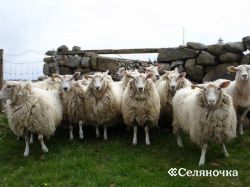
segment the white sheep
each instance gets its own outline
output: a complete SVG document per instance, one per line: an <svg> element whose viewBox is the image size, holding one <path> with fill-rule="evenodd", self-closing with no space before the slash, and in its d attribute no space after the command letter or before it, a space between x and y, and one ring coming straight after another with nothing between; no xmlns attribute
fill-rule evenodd
<svg viewBox="0 0 250 187"><path fill-rule="evenodd" d="M153 74L148 74L140 73L136 75L128 74L131 78L127 86L123 95L122 104L122 114L125 125L129 127L133 127L134 134L133 139L133 145L137 145L137 135L138 127L144 127L145 133L146 138L145 139L146 145L150 145L149 134L149 128L158 126L158 120L160 112L160 99L156 89L154 83L151 79L153 76Z"/></svg>
<svg viewBox="0 0 250 187"><path fill-rule="evenodd" d="M176 92L177 91L183 88L187 87L191 87L192 84L191 83L188 79L185 78L186 74L185 72L179 73L178 69L177 68L173 71L165 71L165 74L161 76L161 77L158 84L157 85L157 90L159 94L161 103L161 116L163 117L167 116L172 117L172 100Z"/></svg>
<svg viewBox="0 0 250 187"><path fill-rule="evenodd" d="M154 75L153 76L151 79L155 82L159 80L160 78L159 70L160 70L165 66L163 65L159 65L155 66L151 65L149 67L145 67L141 68L146 72L144 73L150 74Z"/></svg>
<svg viewBox="0 0 250 187"><path fill-rule="evenodd" d="M24 136L26 144L24 156L28 156L30 152L29 145L29 139L30 133L34 133L38 134L38 138L41 144L42 152L49 152L43 140L43 136L49 137L54 134L56 128L60 123L62 119L62 108L59 96L56 92L48 91L43 89L35 88L31 87L31 83L17 82L7 82L3 87L0 94L0 97L6 99L6 110L10 128L18 137Z"/></svg>
<svg viewBox="0 0 250 187"><path fill-rule="evenodd" d="M188 88L184 88L178 91L177 92L173 99L173 129L175 134L177 134L177 144L179 147L183 147L182 141L180 136L180 132L183 131L189 134L191 139L194 143L198 145L202 148L200 160L198 165L203 165L205 162L205 156L209 141L210 142L222 144L223 151L225 156L229 156L224 143L232 138L236 137L236 127L237 119L235 111L233 106L233 102L231 96L226 93L224 89L230 84L230 81L224 81L220 83L210 82L199 85L194 85L195 89Z"/></svg>
<svg viewBox="0 0 250 187"><path fill-rule="evenodd" d="M121 100L120 102L121 96L119 95L120 91L119 88L115 86L113 86L113 82L112 77L108 75L108 71L104 72L105 73L98 72L93 75L87 75L87 77L91 79L91 80L86 89L85 98L85 106L87 122L92 125L96 126L96 133L97 139L99 136L99 128L101 125L104 129L104 140L107 140L107 127L116 125L118 119L120 115L120 108Z"/></svg>
<svg viewBox="0 0 250 187"><path fill-rule="evenodd" d="M41 81L34 82L32 83L32 87L34 87L43 89L48 90L59 90L61 83L60 79L53 77L48 77L48 78Z"/></svg>
<svg viewBox="0 0 250 187"><path fill-rule="evenodd" d="M244 134L243 127L243 122L247 113L243 111L250 107L250 65L240 65L236 67L232 66L227 67L228 72L236 72L236 75L235 80L230 83L229 87L226 88L227 93L233 98L233 102L236 112L237 110L239 125L239 130L240 134Z"/></svg>
<svg viewBox="0 0 250 187"><path fill-rule="evenodd" d="M73 128L75 124L78 124L79 128L79 138L82 139L84 138L83 130L83 126L85 123L85 113L84 106L85 96L85 92L86 88L82 83L83 80L79 81L74 81L80 76L80 72L77 72L72 75L63 75L53 74L53 77L59 78L61 82L61 87L59 93L62 102L63 108L63 116L64 120L69 122L70 141L71 140L73 140Z"/></svg>

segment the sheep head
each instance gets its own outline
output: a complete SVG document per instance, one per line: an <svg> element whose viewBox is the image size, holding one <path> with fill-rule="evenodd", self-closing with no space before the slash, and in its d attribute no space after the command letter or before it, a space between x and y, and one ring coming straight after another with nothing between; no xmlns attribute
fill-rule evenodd
<svg viewBox="0 0 250 187"><path fill-rule="evenodd" d="M148 74L143 73L139 73L135 74L131 73L127 73L126 76L130 77L132 79L131 82L131 86L140 93L143 93L148 83L148 79L152 78L153 76L153 74L151 73L146 73Z"/></svg>
<svg viewBox="0 0 250 187"><path fill-rule="evenodd" d="M21 82L9 81L11 82L6 82L3 86L0 92L0 99L5 101L7 100L11 100L12 102L16 102L15 101L18 96L22 96L23 97L29 95L31 92L31 84L28 82Z"/></svg>
<svg viewBox="0 0 250 187"><path fill-rule="evenodd" d="M216 105L220 102L223 88L225 88L229 86L230 82L229 80L224 80L224 81L217 83L219 82L208 82L203 84L193 85L192 88L198 88L202 89L203 99L204 103L210 107L218 106Z"/></svg>
<svg viewBox="0 0 250 187"><path fill-rule="evenodd" d="M249 80L250 74L250 65L240 65L236 67L234 66L228 66L227 69L228 72L236 72L236 80L238 81L247 82Z"/></svg>
<svg viewBox="0 0 250 187"><path fill-rule="evenodd" d="M90 85L93 89L94 90L97 92L102 90L105 89L106 85L106 80L109 79L111 80L110 76L108 75L109 71L107 70L108 71L101 73L103 72L98 72L93 75L88 75L85 77L91 79L90 84Z"/></svg>
<svg viewBox="0 0 250 187"><path fill-rule="evenodd" d="M179 83L185 78L186 74L185 72L179 73L178 69L177 68L173 71L165 71L165 73L162 77L163 81L164 79L168 85L168 87L170 90L171 91L176 91L178 88Z"/></svg>
<svg viewBox="0 0 250 187"><path fill-rule="evenodd" d="M61 82L61 86L62 90L67 91L68 91L72 88L73 84L78 77L79 79L79 77L81 73L80 72L76 72L72 75L65 75L53 74L54 79L55 78L59 78Z"/></svg>
<svg viewBox="0 0 250 187"><path fill-rule="evenodd" d="M141 68L146 72L144 73L150 74L148 73L153 74L153 79L155 80L159 80L160 76L159 71L160 70L164 67L163 65L159 65L155 66L151 65L148 67Z"/></svg>

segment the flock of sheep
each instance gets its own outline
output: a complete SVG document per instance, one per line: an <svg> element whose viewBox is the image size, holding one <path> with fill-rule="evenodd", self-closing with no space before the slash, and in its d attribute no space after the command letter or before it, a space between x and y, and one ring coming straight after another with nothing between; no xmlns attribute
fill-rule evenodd
<svg viewBox="0 0 250 187"><path fill-rule="evenodd" d="M30 154L29 144L33 141L33 134L37 134L43 152L49 152L43 140L44 137L50 138L62 121L67 121L70 136L70 140L73 140L73 127L79 127L79 139L84 139L83 127L88 125L95 127L96 133L96 138L100 136L99 127L103 128L103 139L107 141L107 127L118 125L123 122L127 127L133 129L133 137L132 144L137 145L137 137L138 127L144 128L145 132L145 144L150 146L149 129L153 127L157 127L160 116L168 116L173 117L173 131L177 136L177 146L182 147L181 131L183 131L189 134L192 141L202 148L199 165L205 164L205 156L209 142L218 143L222 145L225 156L229 156L224 143L236 136L237 117L236 111L238 115L239 129L239 133L243 135L243 121L247 113L250 109L250 65L241 65L237 67L230 66L227 68L229 72L236 72L236 79L232 81L222 79L202 84L192 84L185 76L185 72L179 73L177 69L170 71L166 71L161 77L158 71L161 66L152 66L145 68L143 72L136 70L125 70L125 68L120 68L117 73L122 79L116 83L107 72L98 72L93 75L85 75L79 81L80 73L77 72L72 75L60 75L56 74L42 81L36 82L26 82L22 81L18 82L10 81L5 83L0 93L0 97L9 121L9 125L14 134L25 139L25 145L24 157Z"/></svg>

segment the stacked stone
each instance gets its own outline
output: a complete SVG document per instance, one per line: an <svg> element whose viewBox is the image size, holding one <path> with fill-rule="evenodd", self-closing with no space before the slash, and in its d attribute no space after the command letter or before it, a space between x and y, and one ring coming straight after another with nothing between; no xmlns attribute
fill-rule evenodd
<svg viewBox="0 0 250 187"><path fill-rule="evenodd" d="M43 69L44 76L45 75L51 76L54 73L59 73L63 75L66 74L73 74L73 73L78 71L84 73L90 72L92 70L90 69L95 69L97 62L97 54L88 52L83 55L56 55L52 57L47 57L43 60L45 63ZM66 52L68 51L68 47L64 45L62 45L56 50L59 52ZM81 50L81 48L77 46L72 47L72 52L77 52Z"/></svg>
<svg viewBox="0 0 250 187"><path fill-rule="evenodd" d="M205 45L201 43L192 42L188 42L185 46L180 46L176 48L171 48L161 49L158 56L158 62L165 64L166 70L171 70L178 66L179 71L185 71L189 79L195 82L201 82L212 81L217 79L222 78L233 80L236 75L227 73L226 67L231 65L236 66L240 64L250 64L250 54L244 54L245 51L250 49L250 36L242 38L242 42L231 42L223 44Z"/></svg>
<svg viewBox="0 0 250 187"><path fill-rule="evenodd" d="M132 60L121 59L102 56L98 56L96 53L88 52L87 52L83 55L55 55L52 57L47 57L43 59L45 63L43 67L43 71L44 75L52 76L53 73L58 73L62 75L68 74L72 74L75 72L80 72L84 74L89 73L87 74L92 74L97 71L104 71L108 70L112 74L110 75L115 75L120 65L121 66L125 66L132 69L143 67L146 67L151 63L146 61ZM69 50L67 46L63 45L57 49L57 52L68 52ZM73 52L78 52L82 49L81 48L77 46L75 46L71 48Z"/></svg>

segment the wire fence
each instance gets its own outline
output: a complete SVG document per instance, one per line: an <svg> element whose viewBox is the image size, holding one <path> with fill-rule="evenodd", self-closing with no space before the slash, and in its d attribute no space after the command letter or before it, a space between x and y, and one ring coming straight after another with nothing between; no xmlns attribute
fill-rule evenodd
<svg viewBox="0 0 250 187"><path fill-rule="evenodd" d="M27 50L18 54L14 54L6 53L4 51L3 58L3 79L6 80L37 80L39 76L45 75L43 73L43 64L44 64L43 60L42 60L45 55L41 52L34 50ZM30 55L30 53L33 57L34 58L35 55L36 59L34 60L28 60L23 57L26 55Z"/></svg>

